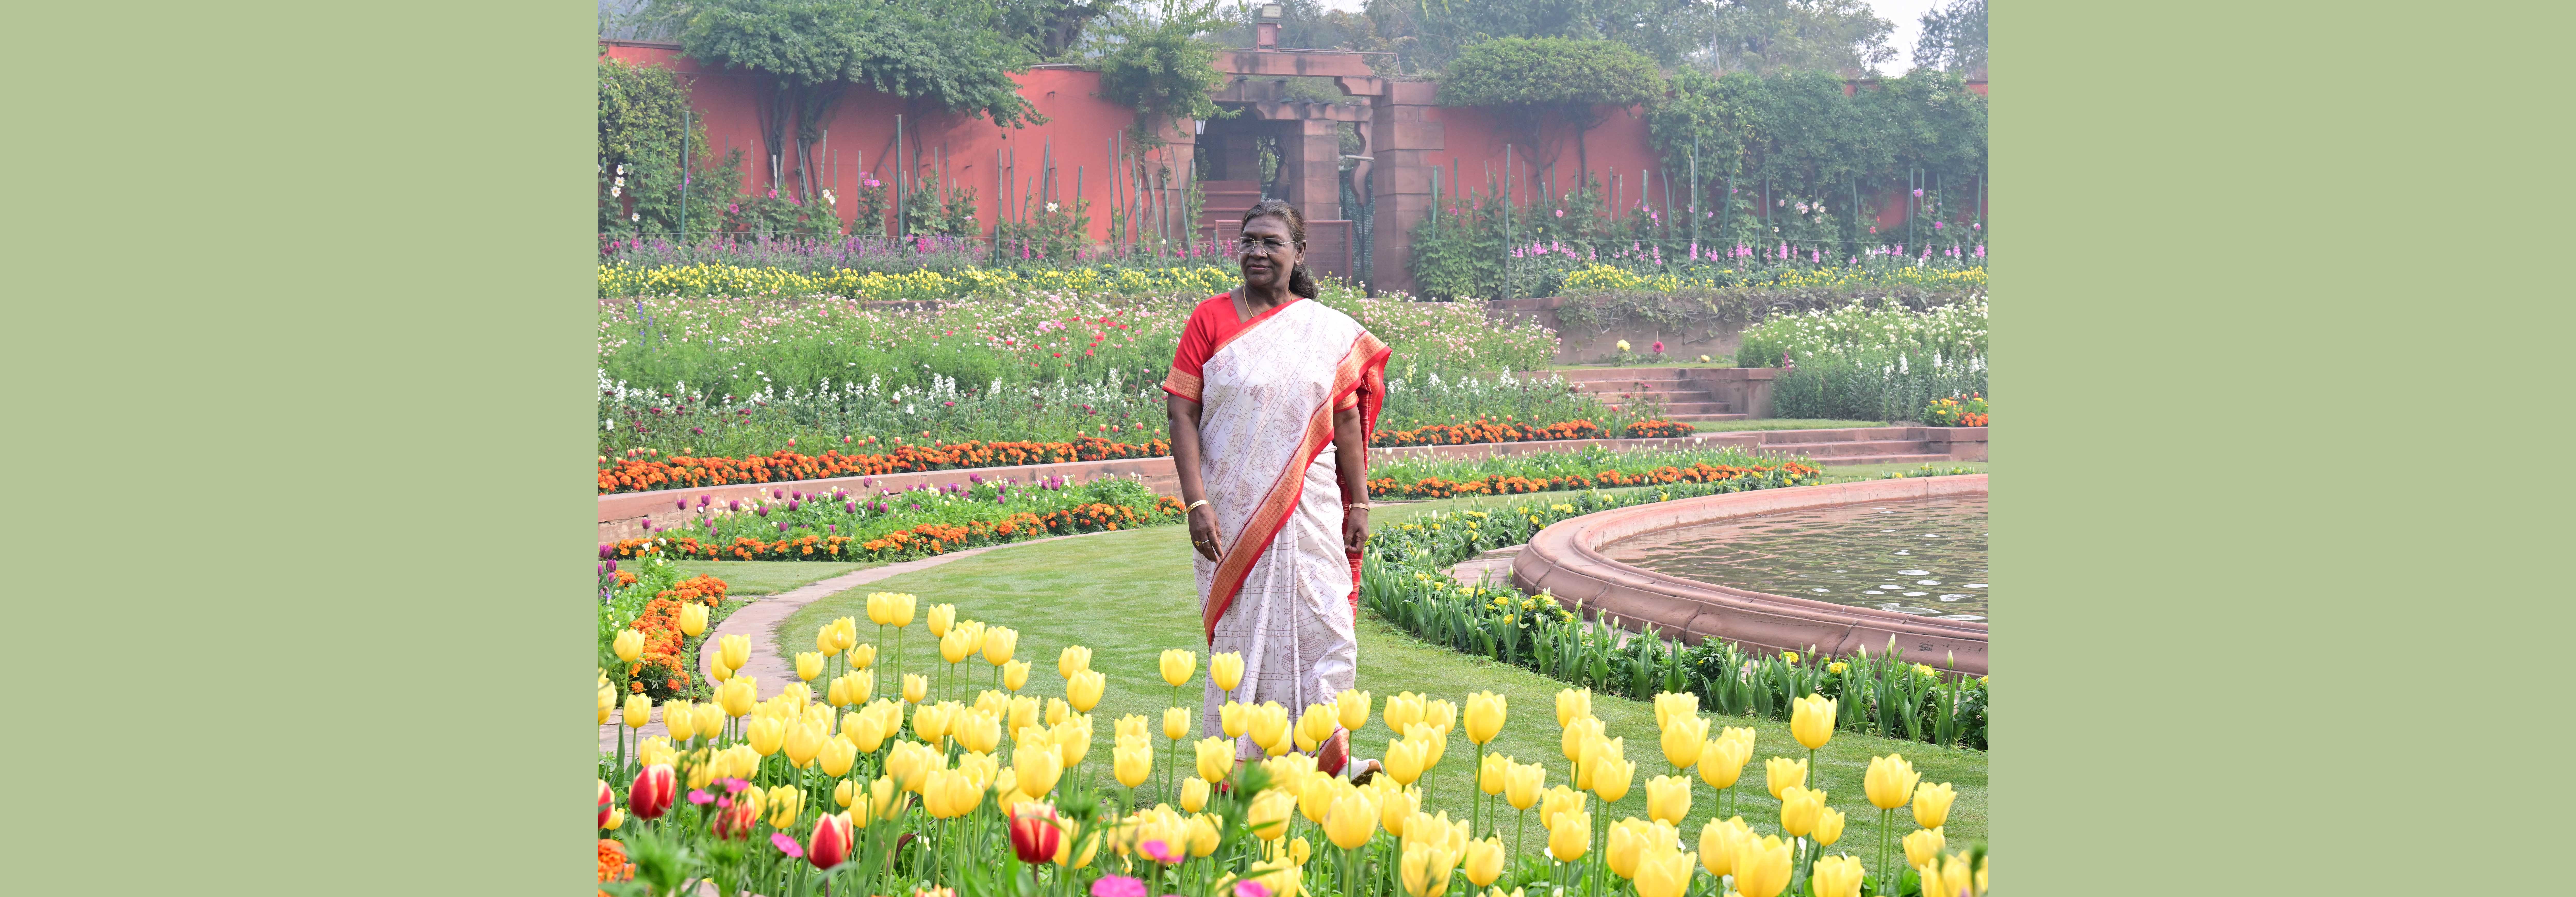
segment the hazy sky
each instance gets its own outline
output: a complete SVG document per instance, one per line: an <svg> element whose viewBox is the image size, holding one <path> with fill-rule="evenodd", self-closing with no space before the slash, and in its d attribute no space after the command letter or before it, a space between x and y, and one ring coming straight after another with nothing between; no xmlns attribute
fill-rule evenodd
<svg viewBox="0 0 2576 897"><path fill-rule="evenodd" d="M1888 43L1897 51L1897 56L1885 68L1892 73L1905 71L1909 66L1912 48L1920 32L1920 17L1936 4L1937 0L1866 0L1880 18L1890 21L1896 27ZM1319 0L1325 8L1356 12L1365 5L1365 0Z"/></svg>

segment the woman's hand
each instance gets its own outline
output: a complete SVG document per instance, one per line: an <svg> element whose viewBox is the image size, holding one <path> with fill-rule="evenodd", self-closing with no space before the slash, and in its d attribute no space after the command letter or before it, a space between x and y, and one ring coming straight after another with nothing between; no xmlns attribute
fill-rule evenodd
<svg viewBox="0 0 2576 897"><path fill-rule="evenodd" d="M1197 553L1214 563L1219 560L1219 547L1217 530L1212 505L1201 505L1187 513L1187 525L1192 544Z"/></svg>
<svg viewBox="0 0 2576 897"><path fill-rule="evenodd" d="M1342 534L1347 552L1355 554L1364 551L1368 538L1368 508L1346 508L1342 529Z"/></svg>

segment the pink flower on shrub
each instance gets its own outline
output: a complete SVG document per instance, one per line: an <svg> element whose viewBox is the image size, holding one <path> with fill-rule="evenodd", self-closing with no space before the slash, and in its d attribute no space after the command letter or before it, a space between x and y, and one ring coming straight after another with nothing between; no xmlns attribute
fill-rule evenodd
<svg viewBox="0 0 2576 897"><path fill-rule="evenodd" d="M783 832L774 832L770 841L774 847L790 858L802 858L804 851L796 839Z"/></svg>
<svg viewBox="0 0 2576 897"><path fill-rule="evenodd" d="M1135 877L1116 875L1108 875L1096 880L1090 890L1092 897L1145 897L1147 890L1143 882Z"/></svg>

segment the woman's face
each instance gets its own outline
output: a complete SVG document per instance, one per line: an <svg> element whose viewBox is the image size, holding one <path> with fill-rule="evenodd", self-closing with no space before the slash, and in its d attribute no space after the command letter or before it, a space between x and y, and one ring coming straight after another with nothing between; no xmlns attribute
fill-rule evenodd
<svg viewBox="0 0 2576 897"><path fill-rule="evenodd" d="M1243 226L1238 242L1241 273L1246 286L1264 289L1284 289L1299 258L1299 248L1293 244L1286 222L1278 215L1265 215L1254 219Z"/></svg>

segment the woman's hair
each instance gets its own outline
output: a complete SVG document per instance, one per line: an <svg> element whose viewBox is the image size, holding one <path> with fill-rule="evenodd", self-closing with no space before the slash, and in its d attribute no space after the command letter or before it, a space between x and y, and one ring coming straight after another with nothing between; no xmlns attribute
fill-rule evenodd
<svg viewBox="0 0 2576 897"><path fill-rule="evenodd" d="M1293 266L1288 285L1289 293L1305 298L1315 298L1320 294L1317 287L1302 259L1306 239L1305 224L1301 212L1293 205L1278 199L1262 199L1244 212L1241 223L1246 227L1257 218L1271 216L1281 218L1289 229L1293 245L1300 254L1300 261Z"/></svg>

